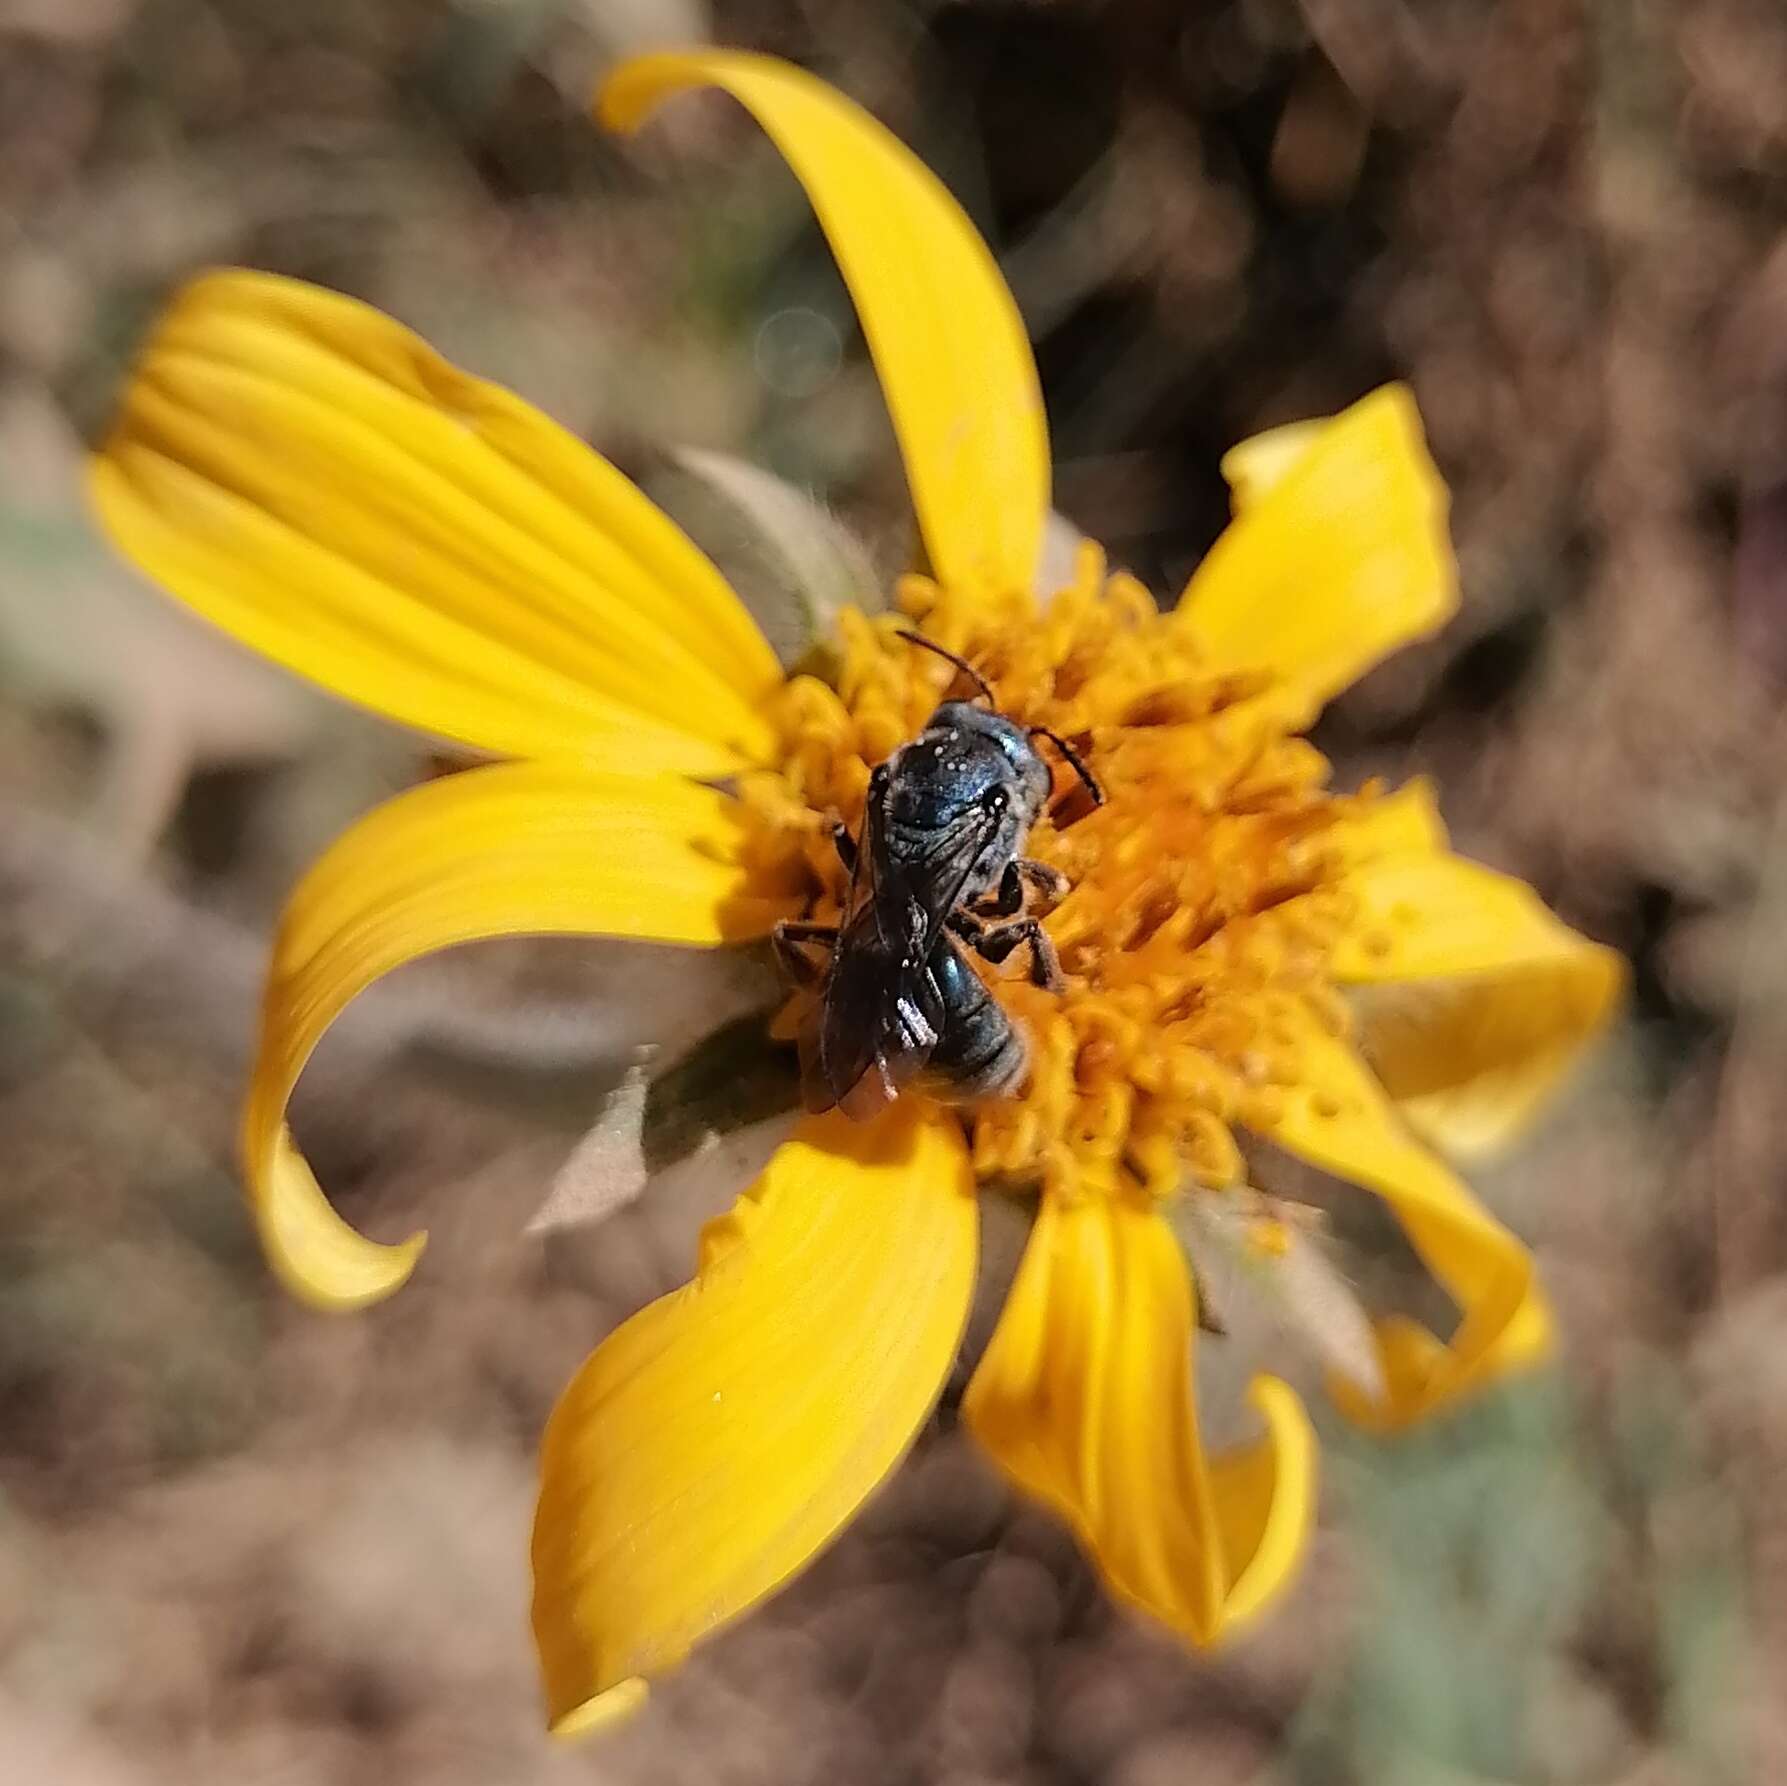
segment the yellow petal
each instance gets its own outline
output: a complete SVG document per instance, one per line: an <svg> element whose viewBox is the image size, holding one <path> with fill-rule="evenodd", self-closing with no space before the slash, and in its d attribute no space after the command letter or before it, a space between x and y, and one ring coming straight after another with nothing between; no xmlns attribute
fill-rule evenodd
<svg viewBox="0 0 1787 1786"><path fill-rule="evenodd" d="M1031 588L1050 496L1049 450L1039 382L1021 317L989 251L944 185L869 114L808 74L771 58L717 49L649 55L621 64L600 90L599 114L608 127L630 131L665 95L702 84L719 86L751 110L804 185L854 299L890 410L931 562L941 581L962 592Z"/></svg>
<svg viewBox="0 0 1787 1786"><path fill-rule="evenodd" d="M1285 424L1241 441L1222 457L1220 469L1231 490L1233 507L1237 513L1256 502L1277 485L1316 440L1326 424L1319 419Z"/></svg>
<svg viewBox="0 0 1787 1786"><path fill-rule="evenodd" d="M1336 978L1360 989L1360 1050L1412 1125L1448 1151L1472 1157L1495 1151L1524 1126L1605 1027L1622 993L1625 969L1617 953L1586 940L1555 918L1525 884L1452 854L1387 855L1352 872L1340 882L1357 901L1357 920L1332 958Z"/></svg>
<svg viewBox="0 0 1787 1786"><path fill-rule="evenodd" d="M1356 816L1345 817L1334 827L1335 869L1352 870L1386 857L1435 854L1446 849L1448 835L1438 809L1436 789L1430 779L1417 776L1398 790L1366 801Z"/></svg>
<svg viewBox="0 0 1787 1786"><path fill-rule="evenodd" d="M1256 1378L1251 1396L1266 1425L1260 1440L1210 1460L1202 1448L1194 1396L1195 1309L1189 1274L1175 1235L1152 1209L1099 1198L1071 1204L1045 1197L1010 1297L964 1402L964 1416L982 1444L1020 1488L1054 1508L1077 1532L1113 1591L1195 1643L1208 1644L1258 1612L1291 1577L1306 1540L1314 1502L1315 1446L1310 1423L1291 1389L1275 1378Z"/></svg>
<svg viewBox="0 0 1787 1786"><path fill-rule="evenodd" d="M181 290L142 349L113 427L90 467L90 492L100 521L124 555L225 632L337 693L420 728L501 754L573 754L604 742L629 742L632 765L715 775L767 754L772 737L757 706L778 681L776 661L740 603L704 556L616 470L570 434L513 395L451 367L408 330L359 302L289 279L231 269L203 276Z"/></svg>
<svg viewBox="0 0 1787 1786"><path fill-rule="evenodd" d="M1428 454L1413 399L1404 387L1390 385L1318 426L1300 450L1244 455L1239 483L1250 497L1199 567L1181 597L1180 612L1218 669L1274 671L1305 697L1312 710L1403 645L1438 628L1457 608L1456 567L1446 529L1447 492Z"/></svg>
<svg viewBox="0 0 1787 1786"><path fill-rule="evenodd" d="M676 1666L691 1647L773 1592L813 1558L895 1466L932 1406L956 1351L972 1295L978 1220L967 1156L957 1128L908 1101L866 1126L835 1116L806 1120L732 1211L705 1231L696 1280L633 1317L598 1347L565 1392L546 1429L533 1546L535 1631L552 1725L559 1734L583 1733L643 1697L644 1682Z"/></svg>
<svg viewBox="0 0 1787 1786"><path fill-rule="evenodd" d="M1377 1324L1386 1390L1384 1400L1372 1404L1344 1382L1332 1383L1337 1401L1360 1422L1386 1431L1410 1423L1468 1390L1543 1355L1549 1343L1550 1323L1525 1247L1481 1207L1463 1183L1404 1128L1381 1090L1350 1048L1306 1015L1286 1020L1299 1082L1275 1092L1278 1114L1260 1125L1264 1134L1295 1156L1383 1196L1426 1265L1460 1310L1460 1321L1447 1343L1403 1317Z"/></svg>
<svg viewBox="0 0 1787 1786"><path fill-rule="evenodd" d="M386 972L425 953L468 941L519 933L616 934L667 942L714 944L758 936L795 905L752 889L734 859L742 828L725 796L675 778L602 774L568 764L505 764L476 769L422 786L385 804L347 831L310 870L291 897L275 942L242 1141L250 1198L270 1261L293 1292L319 1307L352 1308L385 1296L407 1277L424 1237L389 1246L367 1240L337 1217L283 1123L286 1104L305 1062L327 1027L354 996Z"/></svg>

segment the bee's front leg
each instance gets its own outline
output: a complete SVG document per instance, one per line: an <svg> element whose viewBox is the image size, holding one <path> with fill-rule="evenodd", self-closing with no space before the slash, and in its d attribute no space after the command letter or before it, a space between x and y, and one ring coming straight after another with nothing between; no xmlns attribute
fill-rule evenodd
<svg viewBox="0 0 1787 1786"><path fill-rule="evenodd" d="M817 986L824 975L826 964L816 961L807 951L820 945L829 950L835 947L839 934L837 926L784 920L773 926L771 939L778 963L789 982L798 988L807 989Z"/></svg>
<svg viewBox="0 0 1787 1786"><path fill-rule="evenodd" d="M1006 918L1015 915L1023 905L1023 885L1017 861L1013 860L1005 865L998 885L994 892L977 900L970 909L977 917Z"/></svg>
<svg viewBox="0 0 1787 1786"><path fill-rule="evenodd" d="M1025 906L1024 885L1026 881L1051 902L1058 901L1068 889L1068 879L1057 869L1034 859L1016 858L1006 865L997 888L993 894L976 902L971 909L978 916L990 918L1010 918Z"/></svg>
<svg viewBox="0 0 1787 1786"><path fill-rule="evenodd" d="M858 845L845 823L834 812L829 819L830 834L838 856L847 874L854 877L858 859Z"/></svg>

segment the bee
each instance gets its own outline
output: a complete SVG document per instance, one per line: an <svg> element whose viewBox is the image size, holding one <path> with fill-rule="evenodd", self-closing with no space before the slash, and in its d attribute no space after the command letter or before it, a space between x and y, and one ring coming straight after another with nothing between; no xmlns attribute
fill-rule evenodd
<svg viewBox="0 0 1787 1786"><path fill-rule="evenodd" d="M962 945L994 964L1027 947L1033 983L1058 990L1062 979L1054 949L1036 916L1024 914L1027 885L1054 899L1067 890L1064 876L1020 852L1050 797L1053 776L1033 741L1045 737L1059 750L1096 806L1103 803L1102 789L1072 747L1046 727L1022 725L998 711L989 685L964 659L914 632L900 636L948 660L975 685L975 701L945 699L916 738L895 751L870 776L860 840L839 823L832 834L850 883L838 925L783 921L773 935L778 957L794 984L818 987L818 1003L801 1036L803 1100L813 1113L837 1107L850 1117L865 1120L911 1085L954 1102L1014 1092L1028 1067L1024 1039L965 958ZM822 966L810 952L828 950Z"/></svg>

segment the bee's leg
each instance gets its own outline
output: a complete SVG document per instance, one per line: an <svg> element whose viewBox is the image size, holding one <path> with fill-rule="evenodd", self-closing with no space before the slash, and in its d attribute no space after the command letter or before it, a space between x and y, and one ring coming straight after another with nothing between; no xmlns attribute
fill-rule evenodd
<svg viewBox="0 0 1787 1786"><path fill-rule="evenodd" d="M822 945L829 950L836 945L839 933L836 926L784 920L777 923L771 933L772 944L780 967L790 982L798 988L810 988L818 984L826 969L805 950Z"/></svg>
<svg viewBox="0 0 1787 1786"><path fill-rule="evenodd" d="M1008 918L1016 914L1023 906L1023 883L1018 864L1015 860L1006 864L997 887L993 893L976 901L971 909L976 916L994 918Z"/></svg>
<svg viewBox="0 0 1787 1786"><path fill-rule="evenodd" d="M848 828L841 819L834 816L830 822L831 836L838 856L847 874L855 876L858 856L858 847Z"/></svg>
<svg viewBox="0 0 1787 1786"><path fill-rule="evenodd" d="M1053 903L1062 899L1070 889L1068 877L1060 870L1038 860L1019 857L1012 866L1041 894Z"/></svg>
<svg viewBox="0 0 1787 1786"><path fill-rule="evenodd" d="M978 950L980 942L986 934L987 927L983 921L967 908L958 908L946 915L944 920L946 928Z"/></svg>
<svg viewBox="0 0 1787 1786"><path fill-rule="evenodd" d="M1052 903L1059 900L1069 888L1067 878L1058 870L1034 859L1017 858L1006 865L997 888L993 894L976 902L971 909L978 916L993 918L1009 918L1018 913L1025 904L1024 883L1027 882Z"/></svg>
<svg viewBox="0 0 1787 1786"><path fill-rule="evenodd" d="M1064 983L1055 947L1037 918L1023 918L991 929L976 928L974 933L958 930L971 947L985 959L996 964L1004 961L1019 947L1027 944L1031 951L1030 977L1036 986L1058 992Z"/></svg>

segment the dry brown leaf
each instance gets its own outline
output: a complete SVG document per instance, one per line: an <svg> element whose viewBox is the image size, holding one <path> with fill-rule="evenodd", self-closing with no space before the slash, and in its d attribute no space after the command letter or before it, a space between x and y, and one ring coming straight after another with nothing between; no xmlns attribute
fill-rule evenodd
<svg viewBox="0 0 1787 1786"><path fill-rule="evenodd" d="M1386 1391L1370 1319L1354 1287L1334 1257L1318 1212L1244 1187L1225 1192L1190 1194L1175 1207L1175 1220L1191 1262L1206 1323L1242 1350L1261 1353L1261 1368L1274 1369L1272 1353L1289 1346L1347 1380L1374 1401ZM1261 1224L1270 1224L1271 1245L1260 1243Z"/></svg>

